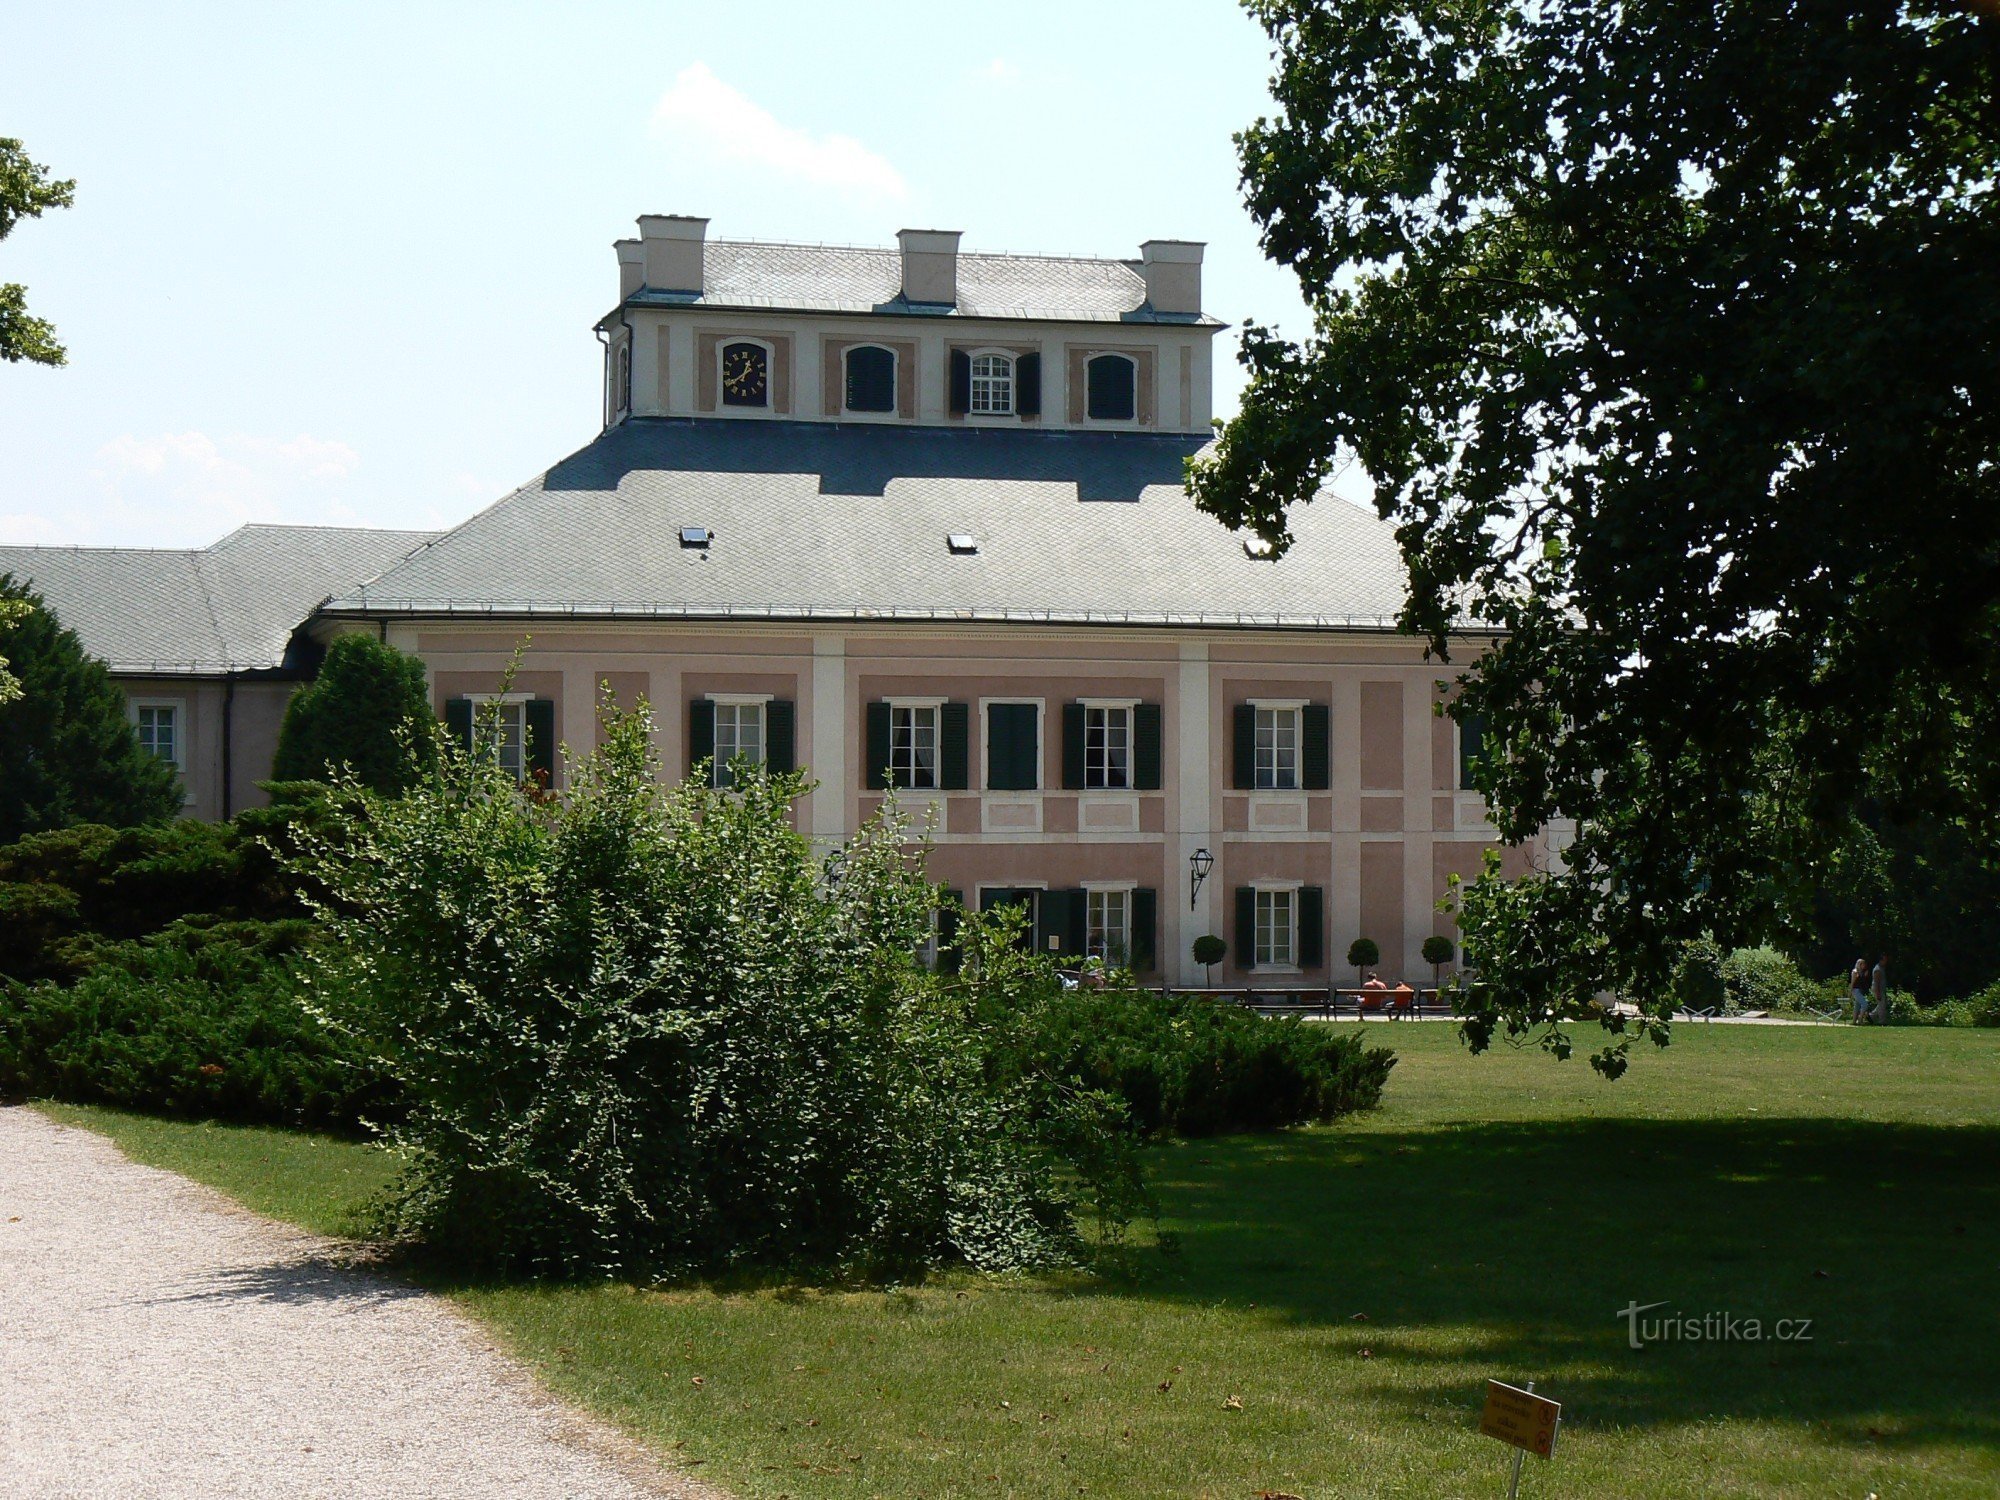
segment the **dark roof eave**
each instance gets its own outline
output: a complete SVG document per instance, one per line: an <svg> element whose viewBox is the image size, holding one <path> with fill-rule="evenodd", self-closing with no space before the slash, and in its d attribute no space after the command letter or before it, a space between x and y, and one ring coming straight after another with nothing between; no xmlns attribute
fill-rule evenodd
<svg viewBox="0 0 2000 1500"><path fill-rule="evenodd" d="M1007 313L967 313L952 304L895 302L866 307L813 306L774 302L732 302L703 300L699 295L642 288L639 292L625 298L592 326L598 331L607 331L626 313L633 310L695 310L767 315L771 313L840 318L930 318L969 322L1000 323L1031 322L1096 327L1136 324L1197 329L1215 333L1233 326L1208 314L1161 314L1140 306L1112 316L1067 316L1027 311Z"/></svg>
<svg viewBox="0 0 2000 1500"><path fill-rule="evenodd" d="M614 604L335 600L322 607L315 618L338 619L591 619L818 624L932 623L1078 626L1108 628L1245 629L1291 632L1407 634L1391 616L1307 616L1129 611L1084 611L982 608L911 607L863 610L801 606L674 606L651 603ZM1505 632L1493 627L1465 623L1452 631L1454 635L1496 637Z"/></svg>

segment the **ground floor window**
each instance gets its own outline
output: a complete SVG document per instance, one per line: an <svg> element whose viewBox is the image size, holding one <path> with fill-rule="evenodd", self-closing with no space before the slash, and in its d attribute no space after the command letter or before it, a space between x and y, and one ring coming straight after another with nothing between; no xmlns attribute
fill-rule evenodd
<svg viewBox="0 0 2000 1500"><path fill-rule="evenodd" d="M517 781L524 779L527 766L526 748L527 730L525 699L503 699L475 700L473 714L473 753L491 757L503 771Z"/></svg>
<svg viewBox="0 0 2000 1500"><path fill-rule="evenodd" d="M1297 892L1289 889L1258 889L1255 894L1255 937L1254 960L1257 967L1292 967L1297 965Z"/></svg>
<svg viewBox="0 0 2000 1500"><path fill-rule="evenodd" d="M1088 955L1122 967L1129 962L1131 947L1131 891L1127 889L1092 889L1087 892L1086 948Z"/></svg>
<svg viewBox="0 0 2000 1500"><path fill-rule="evenodd" d="M137 733L142 748L159 759L177 766L181 763L181 742L178 725L178 707L171 705L144 705L137 709Z"/></svg>

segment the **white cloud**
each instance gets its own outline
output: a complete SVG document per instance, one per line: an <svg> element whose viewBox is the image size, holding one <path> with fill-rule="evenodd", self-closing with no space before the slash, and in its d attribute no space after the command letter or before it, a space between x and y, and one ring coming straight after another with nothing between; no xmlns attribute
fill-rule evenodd
<svg viewBox="0 0 2000 1500"><path fill-rule="evenodd" d="M1018 80L1021 76L1019 68L1002 57L996 57L974 71L974 76L990 82L1010 83Z"/></svg>
<svg viewBox="0 0 2000 1500"><path fill-rule="evenodd" d="M651 123L658 138L722 161L766 169L786 178L874 198L905 199L908 195L907 183L888 160L849 135L833 134L817 136L781 122L765 108L716 77L705 64L695 63L682 71L656 105Z"/></svg>
<svg viewBox="0 0 2000 1500"><path fill-rule="evenodd" d="M68 518L67 539L128 545L204 545L240 525L252 521L347 523L358 518L344 496L344 483L360 465L360 455L346 443L304 434L285 440L237 433L219 438L197 431L142 437L126 433L99 447L90 472L101 497L88 516ZM0 528L35 521L34 517L0 518Z"/></svg>

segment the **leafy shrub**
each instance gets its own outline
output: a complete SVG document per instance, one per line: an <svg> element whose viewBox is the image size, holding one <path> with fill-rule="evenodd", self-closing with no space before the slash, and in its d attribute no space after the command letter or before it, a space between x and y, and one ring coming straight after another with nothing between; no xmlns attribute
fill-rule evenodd
<svg viewBox="0 0 2000 1500"><path fill-rule="evenodd" d="M1136 1128L1146 1134L1210 1135L1237 1130L1265 1130L1318 1121L1376 1105L1395 1057L1385 1049L1363 1048L1361 1035L1289 1018L1275 1021L1198 996L1116 991L1057 991L1020 1013L1003 1063L1016 1076L1109 1093L1122 1100Z"/></svg>
<svg viewBox="0 0 2000 1500"><path fill-rule="evenodd" d="M2000 981L1974 995L1929 1006L1920 1006L1905 994L1892 995L1892 1022L1953 1027L2000 1028Z"/></svg>
<svg viewBox="0 0 2000 1500"><path fill-rule="evenodd" d="M951 1260L996 1268L1059 1260L1076 1251L1075 1215L1090 1194L1114 1216L1133 1200L1135 1173L1115 1102L1082 1090L1051 1103L997 1077L979 1015L987 991L1031 973L998 952L977 918L961 926L965 970L941 982L916 962L937 902L888 809L824 866L789 821L803 778L741 773L733 790L662 786L644 715L608 714L601 749L576 764L562 800L524 792L491 762L441 745L439 778L349 824L340 843L302 843L332 895L322 910L330 941L316 946L320 1010L393 1080L407 1111L388 1133L412 1163L395 1210L402 1224L459 1264L577 1274L644 1274L737 1263L901 1266Z"/></svg>
<svg viewBox="0 0 2000 1500"><path fill-rule="evenodd" d="M286 782L329 781L344 767L357 785L384 795L401 795L435 768L435 740L428 730L434 719L422 660L373 637L351 633L337 638L329 647L315 680L296 692L287 706L274 759L273 775Z"/></svg>
<svg viewBox="0 0 2000 1500"><path fill-rule="evenodd" d="M344 1053L337 1038L306 1011L293 965L309 922L172 927L144 941L108 945L87 974L68 987L49 981L0 989L0 1090L196 1117L351 1129L385 1095L378 1077Z"/></svg>
<svg viewBox="0 0 2000 1500"><path fill-rule="evenodd" d="M1718 969L1728 1011L1733 1013L1748 1011L1779 1011L1800 1012L1820 999L1820 988L1807 979L1788 956L1772 948L1736 949L1721 960Z"/></svg>

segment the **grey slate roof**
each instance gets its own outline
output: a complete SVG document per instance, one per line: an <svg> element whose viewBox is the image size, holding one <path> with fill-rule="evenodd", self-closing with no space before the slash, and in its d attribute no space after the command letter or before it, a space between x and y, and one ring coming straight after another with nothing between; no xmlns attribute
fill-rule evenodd
<svg viewBox="0 0 2000 1500"><path fill-rule="evenodd" d="M1248 557L1240 537L1196 509L1181 484L1184 460L1204 444L1198 437L701 419L632 419L328 607L332 613L866 620L913 619L1385 629L1403 601L1403 571L1391 528L1370 512L1329 497L1295 516L1296 546L1278 563ZM716 534L708 550L681 546L679 528L705 525ZM948 534L975 536L976 555L952 555Z"/></svg>
<svg viewBox="0 0 2000 1500"><path fill-rule="evenodd" d="M1219 321L1205 315L1156 313L1147 305L1145 284L1133 261L963 252L957 258L958 301L955 308L906 302L901 296L902 264L899 249L811 245L724 240L705 243L703 293L644 288L626 300L629 305L725 307L1033 320L1158 322L1220 328Z"/></svg>
<svg viewBox="0 0 2000 1500"><path fill-rule="evenodd" d="M31 583L65 625L76 631L86 649L126 675L209 675L280 667L295 631L328 596L374 576L436 532L252 524L241 527L207 549L187 550L22 546L0 547L0 572Z"/></svg>

